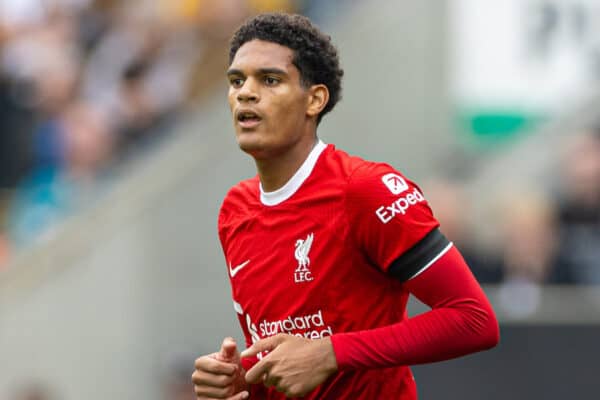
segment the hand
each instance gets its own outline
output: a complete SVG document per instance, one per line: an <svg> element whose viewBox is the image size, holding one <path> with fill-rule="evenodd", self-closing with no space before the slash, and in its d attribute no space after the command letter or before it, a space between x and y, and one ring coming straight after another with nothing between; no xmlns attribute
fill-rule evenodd
<svg viewBox="0 0 600 400"><path fill-rule="evenodd" d="M199 358L195 361L195 370L191 377L194 384L194 389L198 400L220 399L235 400L247 399L249 397L248 386L244 378L245 372L242 368L240 354L237 348L236 342L231 338L225 338L219 352L203 356Z"/></svg>
<svg viewBox="0 0 600 400"><path fill-rule="evenodd" d="M255 342L250 348L242 352L241 357L250 357L264 351L270 352L265 356L246 373L246 381L251 384L263 381L265 386L269 387L273 386L278 391L283 393L288 397L300 397L308 393L322 383L332 374L337 371L337 363L330 338L311 340L287 334L280 334Z"/></svg>

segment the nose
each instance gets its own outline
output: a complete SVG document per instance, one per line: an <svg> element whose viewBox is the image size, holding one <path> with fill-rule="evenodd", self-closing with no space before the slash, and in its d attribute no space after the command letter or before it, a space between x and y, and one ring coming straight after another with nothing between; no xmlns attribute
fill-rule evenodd
<svg viewBox="0 0 600 400"><path fill-rule="evenodd" d="M257 102L259 99L259 97L257 89L253 79L247 79L239 90L238 93L237 98L239 102Z"/></svg>

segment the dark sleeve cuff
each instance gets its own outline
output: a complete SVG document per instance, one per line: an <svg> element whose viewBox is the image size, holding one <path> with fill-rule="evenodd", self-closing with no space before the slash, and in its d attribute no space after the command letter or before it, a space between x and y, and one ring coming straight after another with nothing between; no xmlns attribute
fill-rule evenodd
<svg viewBox="0 0 600 400"><path fill-rule="evenodd" d="M421 240L391 263L388 269L388 273L397 279L403 282L411 278L436 258L450 245L450 241L436 228L429 233Z"/></svg>

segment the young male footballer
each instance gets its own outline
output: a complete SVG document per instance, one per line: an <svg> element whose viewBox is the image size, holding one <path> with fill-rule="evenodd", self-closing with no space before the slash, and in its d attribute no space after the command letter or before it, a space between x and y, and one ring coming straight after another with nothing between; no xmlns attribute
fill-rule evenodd
<svg viewBox="0 0 600 400"><path fill-rule="evenodd" d="M499 339L498 323L488 300L457 249L438 229L439 225L419 188L391 166L354 157L319 140L316 130L323 116L333 109L340 98L342 74L337 53L329 38L303 16L284 14L263 14L246 21L233 35L229 56L229 101L239 147L254 159L258 176L235 185L224 199L218 221L219 236L226 260L234 304L247 344L242 353L232 338L225 338L219 352L197 358L192 378L197 399L280 399L301 397L307 399L417 399L416 386L408 365L440 361L495 347ZM428 312L408 319L406 307L409 292L432 308Z"/></svg>

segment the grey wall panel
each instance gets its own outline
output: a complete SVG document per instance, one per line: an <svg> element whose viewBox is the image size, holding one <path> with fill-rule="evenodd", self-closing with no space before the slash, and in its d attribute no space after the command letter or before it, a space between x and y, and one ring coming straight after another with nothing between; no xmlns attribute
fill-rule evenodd
<svg viewBox="0 0 600 400"><path fill-rule="evenodd" d="M558 400L567 398L578 399L588 399L597 398L600 391L599 371L597 359L600 351L597 340L600 335L600 325L563 326L559 325L517 325L507 324L501 328L501 342L498 347L490 351L443 363L419 366L413 368L420 395L422 399L503 400L529 400L533 399Z"/></svg>
<svg viewBox="0 0 600 400"><path fill-rule="evenodd" d="M342 65L345 70L343 99L334 111L323 120L321 135L325 141L335 143L343 149L366 158L390 163L413 178L423 178L440 171L440 163L456 141L455 133L449 129L450 112L447 85L447 70L445 32L447 27L446 16L446 3L432 0L407 2L376 0L369 3L371 7L356 7L349 17L338 20L332 36L340 51Z"/></svg>

